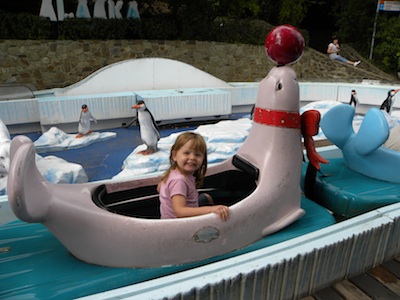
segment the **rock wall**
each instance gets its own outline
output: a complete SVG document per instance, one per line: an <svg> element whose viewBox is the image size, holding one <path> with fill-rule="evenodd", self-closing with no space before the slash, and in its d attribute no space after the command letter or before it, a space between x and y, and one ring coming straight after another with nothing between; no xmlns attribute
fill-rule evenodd
<svg viewBox="0 0 400 300"><path fill-rule="evenodd" d="M112 63L128 59L148 57L162 57L178 60L192 65L228 82L240 82L257 81L264 78L273 64L265 55L263 46L195 41L159 41L137 40L82 40L78 41L0 40L0 84L13 84L18 83L29 84L38 90L59 87L64 87L77 82L97 70ZM357 67L353 67L337 62L329 60L326 55L307 47L304 54L299 62L293 65L299 80L312 80L359 82L364 79L377 80L383 82L398 82L397 78L382 72L365 61ZM357 59L352 52L348 52L354 56L348 59Z"/></svg>

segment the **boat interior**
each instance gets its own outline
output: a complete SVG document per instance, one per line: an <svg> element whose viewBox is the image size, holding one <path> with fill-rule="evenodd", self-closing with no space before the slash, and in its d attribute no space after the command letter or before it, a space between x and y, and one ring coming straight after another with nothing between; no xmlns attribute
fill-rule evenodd
<svg viewBox="0 0 400 300"><path fill-rule="evenodd" d="M156 219L160 218L160 211L159 209L160 203L157 191L155 185L123 190L109 193L106 185L101 185L93 192L92 199L95 204L101 208L111 212L123 215L140 218ZM239 170L231 170L212 175L206 177L202 188L198 190L199 193L206 192L211 195L216 204L232 205L240 201L245 198L255 190L259 172L257 168L236 154L231 161Z"/></svg>

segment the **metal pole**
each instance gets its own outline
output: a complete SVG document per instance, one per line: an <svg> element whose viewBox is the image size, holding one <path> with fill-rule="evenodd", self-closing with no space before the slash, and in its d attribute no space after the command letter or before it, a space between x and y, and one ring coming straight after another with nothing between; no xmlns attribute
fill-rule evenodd
<svg viewBox="0 0 400 300"><path fill-rule="evenodd" d="M369 56L369 60L372 60L373 54L374 45L376 32L377 21L379 13L380 1L381 0L377 0L377 5L375 17L373 28L373 32L372 35L370 51Z"/></svg>

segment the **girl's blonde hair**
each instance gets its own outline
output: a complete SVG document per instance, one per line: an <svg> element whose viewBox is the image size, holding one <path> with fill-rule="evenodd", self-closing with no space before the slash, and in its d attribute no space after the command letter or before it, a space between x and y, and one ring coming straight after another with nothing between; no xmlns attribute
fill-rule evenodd
<svg viewBox="0 0 400 300"><path fill-rule="evenodd" d="M169 159L170 163L170 167L163 175L161 181L165 181L168 177L171 171L172 170L177 169L177 165L175 161L173 161L173 154L186 144L187 142L192 141L192 147L197 151L201 152L204 156L203 162L201 166L194 174L196 181L196 187L200 187L202 185L207 169L207 146L204 138L200 135L193 132L184 132L178 136L170 151L170 155Z"/></svg>

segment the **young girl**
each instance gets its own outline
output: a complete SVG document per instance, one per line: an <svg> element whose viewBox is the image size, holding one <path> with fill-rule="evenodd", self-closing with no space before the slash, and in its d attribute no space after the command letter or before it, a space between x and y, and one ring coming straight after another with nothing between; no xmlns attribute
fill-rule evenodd
<svg viewBox="0 0 400 300"><path fill-rule="evenodd" d="M227 206L223 205L217 205L213 206L213 201L210 195L204 194L199 195L196 188L202 184L207 168L207 146L202 136L192 132L186 132L179 135L171 149L170 158L170 167L164 174L157 188L160 194L160 210L162 219L171 218L189 217L213 213L217 213L224 222L228 219L229 210Z"/></svg>

